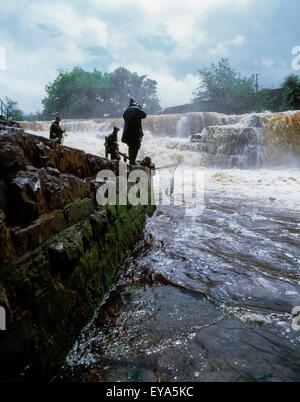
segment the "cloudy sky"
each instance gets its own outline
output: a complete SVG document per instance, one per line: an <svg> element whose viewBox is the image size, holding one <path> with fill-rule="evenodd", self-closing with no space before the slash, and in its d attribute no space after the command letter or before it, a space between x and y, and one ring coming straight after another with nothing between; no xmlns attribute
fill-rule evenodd
<svg viewBox="0 0 300 402"><path fill-rule="evenodd" d="M277 87L287 74L292 73L292 48L300 44L300 0L115 0L11 0L0 4L0 97L8 96L16 100L26 112L41 110L41 100L44 95L45 85L56 77L57 69L78 66L88 69L98 68L103 71L111 71L118 66L124 66L139 73L145 73L158 81L159 95L164 107L189 102L198 84L197 69L225 57L229 58L233 66L244 74L260 73L260 84Z"/></svg>

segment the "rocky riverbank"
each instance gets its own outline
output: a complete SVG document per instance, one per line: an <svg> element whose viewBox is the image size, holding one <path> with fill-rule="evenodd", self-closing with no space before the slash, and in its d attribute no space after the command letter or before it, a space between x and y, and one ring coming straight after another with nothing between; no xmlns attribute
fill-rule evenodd
<svg viewBox="0 0 300 402"><path fill-rule="evenodd" d="M96 189L95 177L100 170L109 169L118 174L118 166L102 158L71 148L58 146L44 138L27 134L20 128L0 125L0 305L5 308L7 316L7 331L0 331L1 379L29 377L49 378L55 371L84 324L92 315L96 306L112 284L130 252L134 247L142 232L146 217L153 212L153 207L141 207L121 206L100 208L95 201Z"/></svg>

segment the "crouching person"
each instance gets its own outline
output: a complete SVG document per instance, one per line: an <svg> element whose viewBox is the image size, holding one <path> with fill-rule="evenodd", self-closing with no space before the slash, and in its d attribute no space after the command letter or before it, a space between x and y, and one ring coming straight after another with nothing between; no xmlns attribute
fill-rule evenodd
<svg viewBox="0 0 300 402"><path fill-rule="evenodd" d="M50 140L51 140L60 145L63 143L63 136L65 132L61 127L60 124L61 120L59 116L57 116L55 120L52 124L50 128Z"/></svg>

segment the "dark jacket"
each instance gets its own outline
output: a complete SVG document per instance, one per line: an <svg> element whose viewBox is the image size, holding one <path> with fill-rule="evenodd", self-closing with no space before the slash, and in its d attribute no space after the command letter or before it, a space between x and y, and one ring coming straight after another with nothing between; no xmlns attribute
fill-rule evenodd
<svg viewBox="0 0 300 402"><path fill-rule="evenodd" d="M55 121L55 122L52 123L50 130L50 139L52 140L56 140L61 141L63 136L64 130L63 132L62 128L61 128L59 123Z"/></svg>
<svg viewBox="0 0 300 402"><path fill-rule="evenodd" d="M111 155L111 159L114 160L120 160L119 147L116 135L112 134L106 138L106 151L108 155Z"/></svg>
<svg viewBox="0 0 300 402"><path fill-rule="evenodd" d="M142 123L142 119L146 119L147 115L143 108L137 105L132 105L125 111L123 116L125 123L122 140L122 142L130 146L140 145L142 141L143 135Z"/></svg>

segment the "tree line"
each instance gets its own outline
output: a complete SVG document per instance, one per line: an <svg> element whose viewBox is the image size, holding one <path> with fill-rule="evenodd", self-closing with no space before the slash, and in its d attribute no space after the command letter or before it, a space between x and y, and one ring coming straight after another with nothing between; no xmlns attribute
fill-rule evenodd
<svg viewBox="0 0 300 402"><path fill-rule="evenodd" d="M103 72L99 70L87 71L79 67L75 67L71 70L59 70L57 78L46 86L45 90L46 94L42 101L43 111L26 116L19 108L17 102L7 98L6 101L11 119L19 120L50 120L58 113L64 119L106 117L121 117L128 104L129 97L135 97L145 108L149 114L158 114L162 110L157 91L158 82L145 75L140 75L125 68L121 67L110 73ZM279 99L274 94L274 90L267 88L257 88L255 76L245 77L231 67L228 59L221 59L217 64L212 63L210 67L199 69L199 86L196 90L192 102L199 105L203 102L209 102L217 112L232 114L238 114L254 112L262 112L267 110L275 112L289 110L293 110L300 101L300 77L296 75L290 75L284 81L281 87Z"/></svg>
<svg viewBox="0 0 300 402"><path fill-rule="evenodd" d="M139 75L128 70L122 67L118 68L112 73L103 73L96 69L91 72L85 71L79 67L75 67L70 71L61 70L54 82L51 83L46 86L46 97L41 101L44 107L43 114L48 119L56 113L60 114L62 118L91 118L99 116L104 117L121 117L128 104L129 98L133 97L143 104L150 114L160 113L161 109L160 104L157 94L157 82L149 78L145 75Z"/></svg>
<svg viewBox="0 0 300 402"><path fill-rule="evenodd" d="M241 114L245 113L270 111L277 112L293 110L300 100L300 77L296 75L291 75L286 78L278 91L267 88L258 88L255 75L248 77L241 76L241 74L231 67L228 59L221 59L217 64L213 63L209 68L205 68L198 70L200 78L200 85L195 94L194 103L209 102L214 105L215 111L231 114Z"/></svg>

